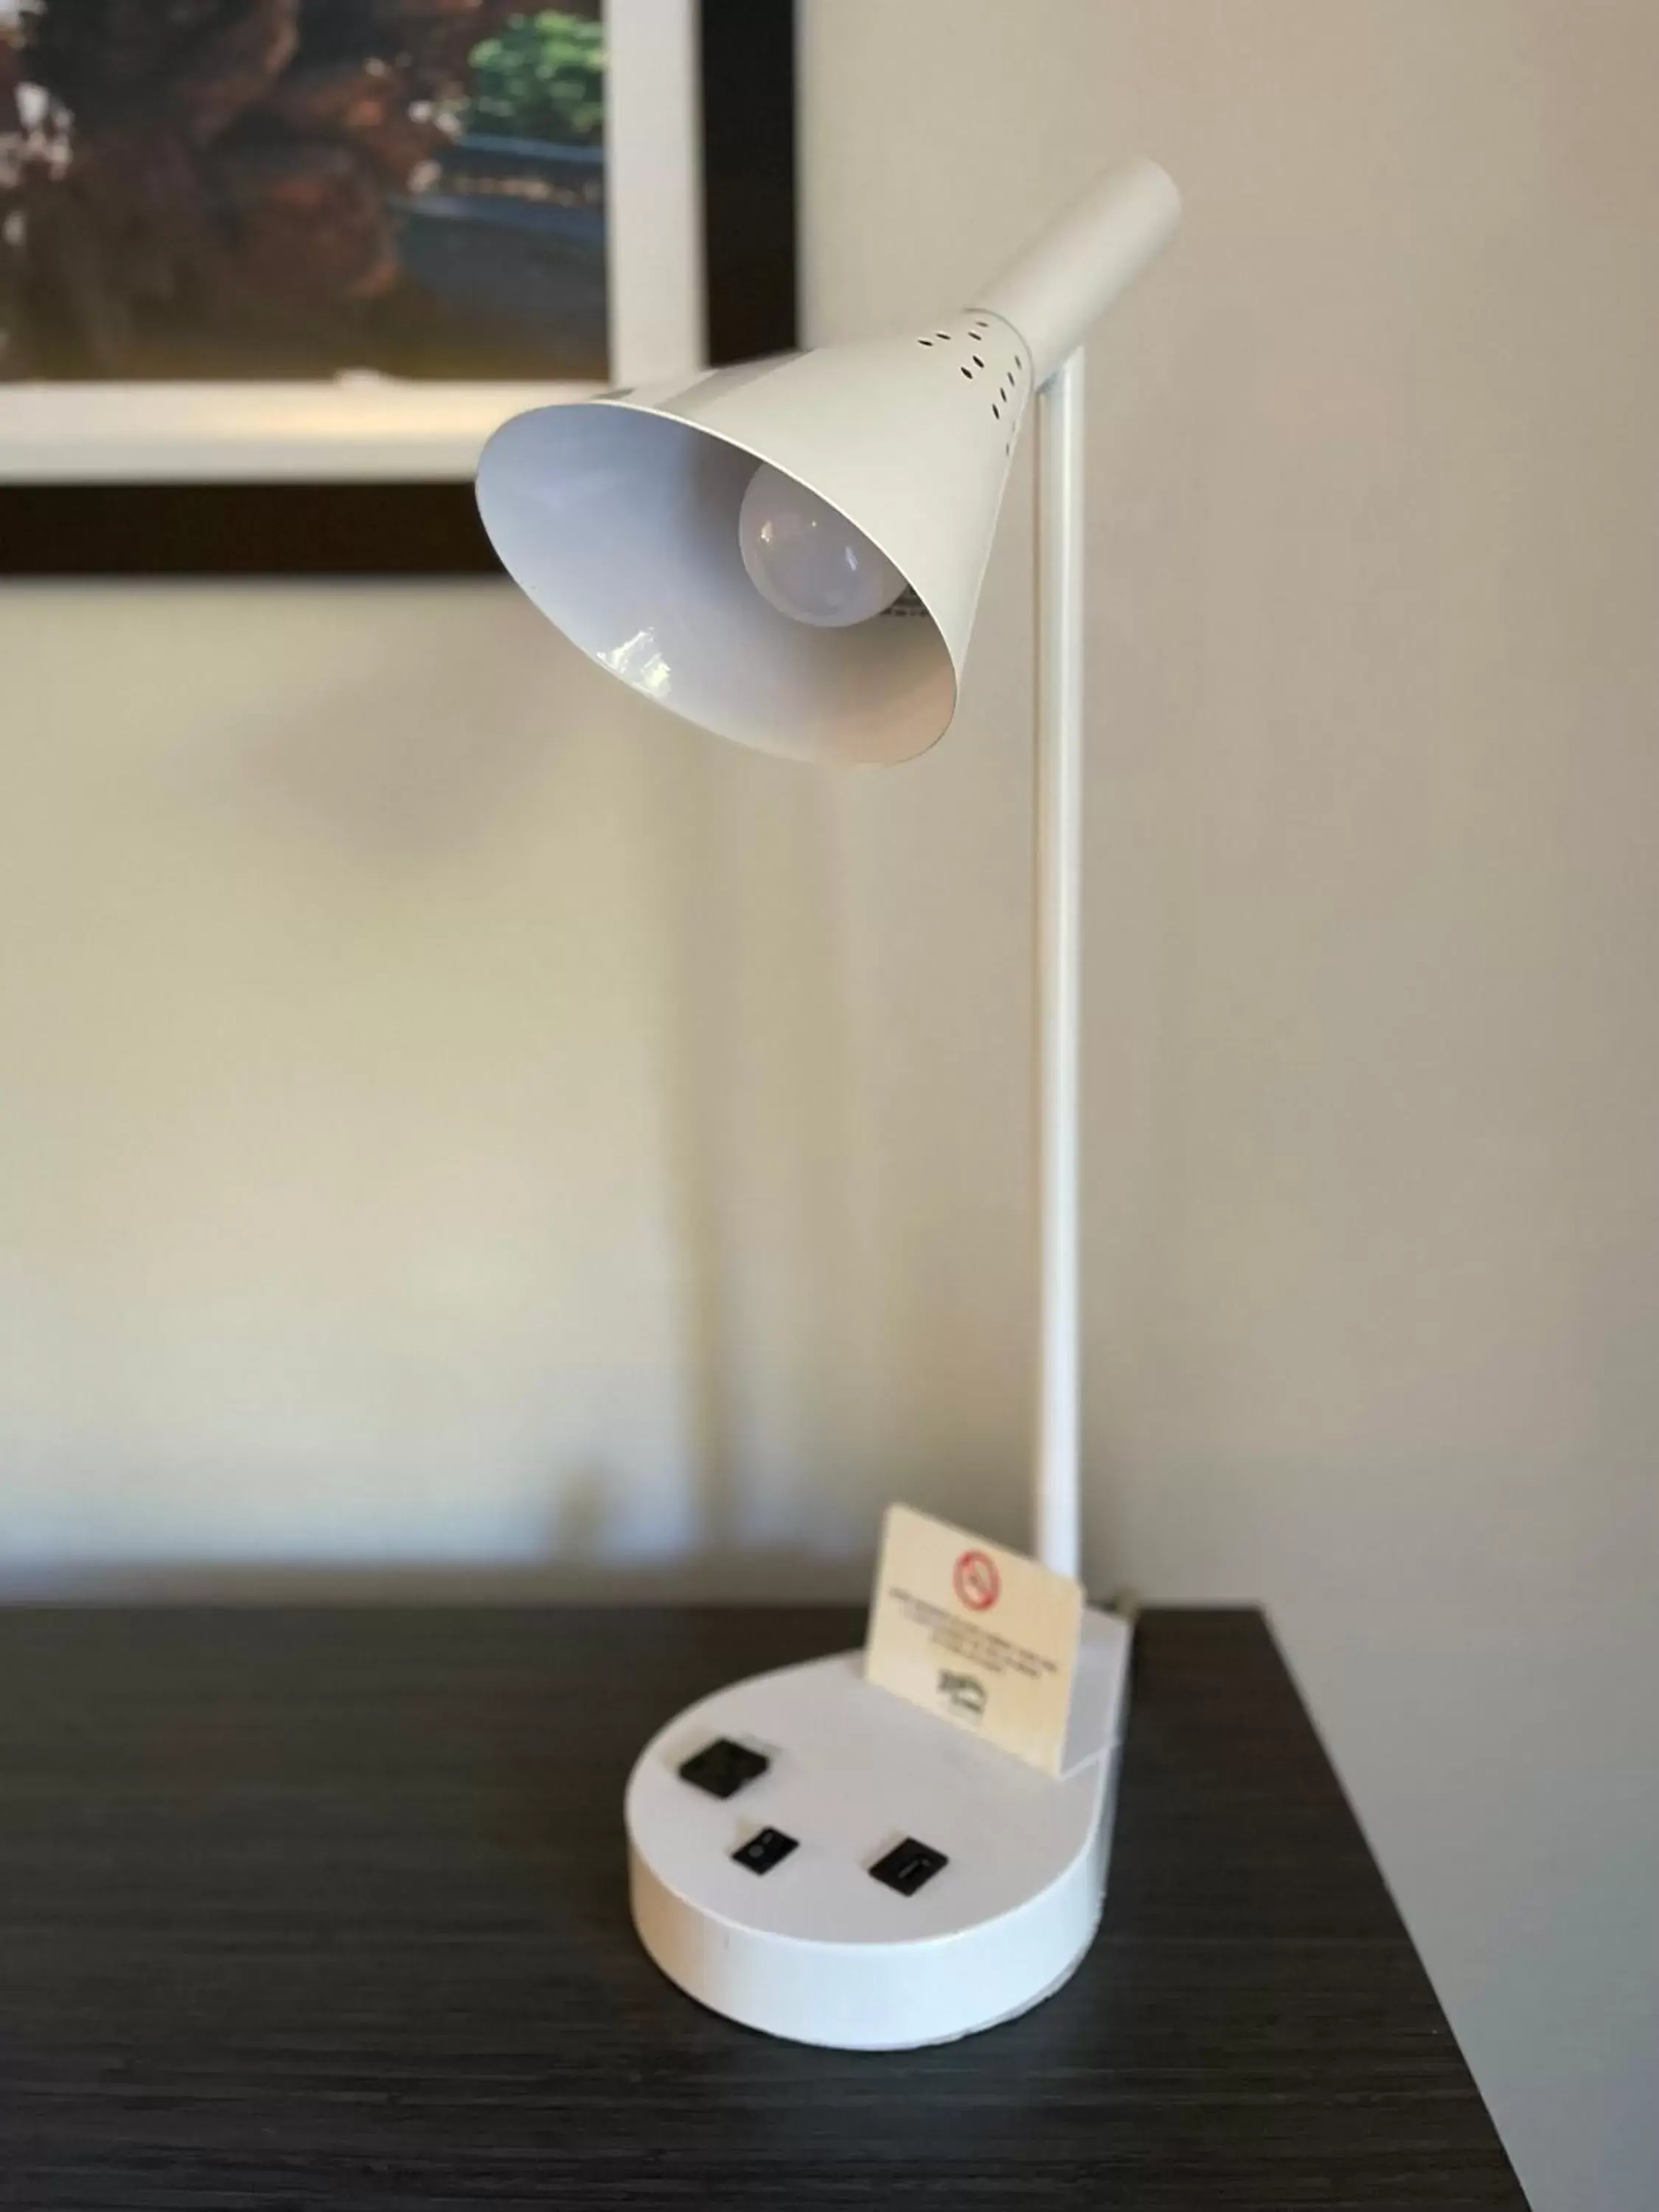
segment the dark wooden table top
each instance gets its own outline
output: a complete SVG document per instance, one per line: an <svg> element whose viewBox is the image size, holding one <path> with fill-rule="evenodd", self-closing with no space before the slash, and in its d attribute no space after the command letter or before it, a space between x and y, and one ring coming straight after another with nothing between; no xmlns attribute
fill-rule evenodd
<svg viewBox="0 0 1659 2212"><path fill-rule="evenodd" d="M1073 1984L1024 2020L957 2045L896 2056L827 2053L769 2041L702 2011L658 1976L630 1936L619 1801L634 1751L680 1705L737 1675L856 1643L859 1619L824 1610L25 1610L0 1614L0 2203L23 2208L531 2208L791 2212L866 2205L914 2212L1102 2207L1115 2212L1522 2207L1524 2201L1428 1983L1260 1616L1249 1612L1155 1612L1146 1617L1111 1880L1102 1937Z"/></svg>

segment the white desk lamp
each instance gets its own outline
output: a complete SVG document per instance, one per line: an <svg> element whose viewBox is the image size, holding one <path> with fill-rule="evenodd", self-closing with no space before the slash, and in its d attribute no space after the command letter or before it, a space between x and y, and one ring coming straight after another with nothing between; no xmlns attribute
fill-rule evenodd
<svg viewBox="0 0 1659 2212"><path fill-rule="evenodd" d="M787 356L516 417L490 440L478 470L479 510L507 569L537 605L592 659L651 699L706 728L768 751L829 765L900 763L928 748L949 726L1014 442L1033 392L1037 401L1036 867L1040 1198L1039 1370L1034 1459L1036 1554L1070 1576L1079 1570L1078 1139L1084 526L1082 337L1174 232L1180 199L1165 173L1142 161L1109 173L968 309L904 336ZM1054 1780L862 1680L860 1654L842 1655L740 1683L681 1714L641 1754L626 1798L634 1919L650 1955L692 1996L747 2025L807 2042L874 2050L946 2040L1018 2014L1065 1982L1088 1949L1100 1913L1127 1680L1128 1631L1114 1615L1087 1612L1064 1774Z"/></svg>

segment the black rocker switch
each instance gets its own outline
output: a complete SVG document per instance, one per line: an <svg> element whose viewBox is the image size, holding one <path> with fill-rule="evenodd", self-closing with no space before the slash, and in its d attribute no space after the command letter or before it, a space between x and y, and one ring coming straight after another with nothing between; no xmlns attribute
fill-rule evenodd
<svg viewBox="0 0 1659 2212"><path fill-rule="evenodd" d="M912 1895L948 1863L947 1855L914 1838L907 1837L868 1869L874 1878L906 1896Z"/></svg>
<svg viewBox="0 0 1659 2212"><path fill-rule="evenodd" d="M770 1763L766 1755L729 1739L716 1739L684 1762L678 1770L680 1778L717 1798L727 1799L766 1772Z"/></svg>
<svg viewBox="0 0 1659 2212"><path fill-rule="evenodd" d="M768 1873L798 1848L798 1839L769 1826L763 1828L732 1855L738 1863L757 1875Z"/></svg>

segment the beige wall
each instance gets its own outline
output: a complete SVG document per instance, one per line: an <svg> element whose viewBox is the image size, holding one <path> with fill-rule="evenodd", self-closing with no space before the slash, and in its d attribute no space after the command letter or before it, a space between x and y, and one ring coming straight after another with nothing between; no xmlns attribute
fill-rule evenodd
<svg viewBox="0 0 1659 2212"><path fill-rule="evenodd" d="M1542 2212L1629 2212L1659 2197L1653 2082L1659 1966L1659 1039L1653 969L1659 930L1659 136L1650 127L1659 17L1630 0L811 0L805 14L808 288L815 336L853 335L958 299L1101 160L1141 148L1182 179L1187 237L1094 349L1088 1224L1091 1569L1162 1595L1266 1598ZM501 589L11 590L0 596L7 774L0 825L0 1575L24 1589L207 1563L604 1568L728 1587L855 1581L881 1500L896 1492L1014 1536L1024 1419L1027 535L1020 474L953 739L912 769L842 783L714 749L604 686Z"/></svg>

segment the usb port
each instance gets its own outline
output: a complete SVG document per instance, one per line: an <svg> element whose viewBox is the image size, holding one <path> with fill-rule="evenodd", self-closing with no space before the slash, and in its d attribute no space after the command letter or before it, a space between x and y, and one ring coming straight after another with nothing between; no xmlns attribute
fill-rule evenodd
<svg viewBox="0 0 1659 2212"><path fill-rule="evenodd" d="M906 1838L868 1869L872 1877L906 1896L913 1895L948 1863L947 1855L913 1838Z"/></svg>
<svg viewBox="0 0 1659 2212"><path fill-rule="evenodd" d="M717 1798L727 1799L766 1772L770 1763L765 1755L729 1739L717 1739L683 1763L677 1771L683 1780Z"/></svg>
<svg viewBox="0 0 1659 2212"><path fill-rule="evenodd" d="M768 1873L798 1848L798 1839L770 1826L763 1828L732 1855L735 1861L757 1875Z"/></svg>

